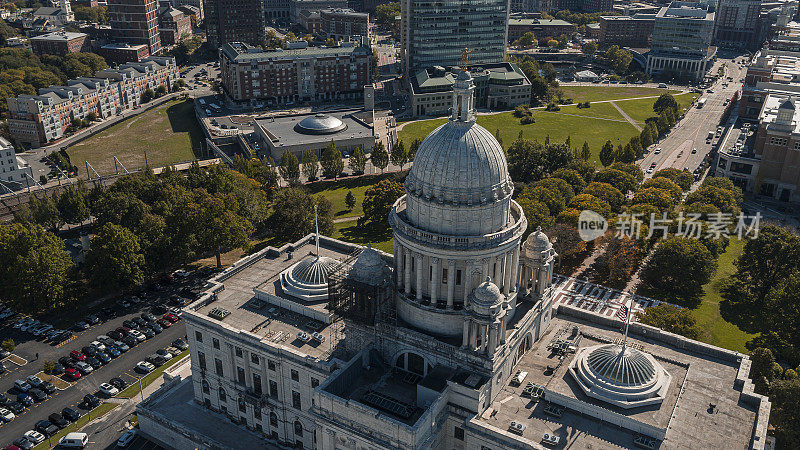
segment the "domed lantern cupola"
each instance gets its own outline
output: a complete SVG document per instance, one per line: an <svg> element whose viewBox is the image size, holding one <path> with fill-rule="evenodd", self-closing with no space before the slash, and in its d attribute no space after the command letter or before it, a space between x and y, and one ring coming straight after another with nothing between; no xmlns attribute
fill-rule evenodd
<svg viewBox="0 0 800 450"><path fill-rule="evenodd" d="M471 74L466 70L462 70L458 75L453 86L453 103L451 119L449 120L470 123L476 121L476 115L474 107L474 92L475 88Z"/></svg>
<svg viewBox="0 0 800 450"><path fill-rule="evenodd" d="M483 353L493 356L498 345L504 343L505 337L505 319L506 311L503 306L506 298L496 284L492 282L490 277L487 277L485 282L481 283L468 297L467 308L467 314L465 314L462 338L462 348L468 348L479 353Z"/></svg>

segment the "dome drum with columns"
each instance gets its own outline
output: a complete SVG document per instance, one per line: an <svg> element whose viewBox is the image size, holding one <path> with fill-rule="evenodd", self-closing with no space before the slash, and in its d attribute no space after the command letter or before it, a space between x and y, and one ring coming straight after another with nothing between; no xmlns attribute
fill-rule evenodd
<svg viewBox="0 0 800 450"><path fill-rule="evenodd" d="M520 241L528 223L520 206L511 199L514 187L509 175L504 150L491 133L476 123L472 96L474 88L471 76L465 71L460 73L454 87L452 116L448 122L435 130L421 143L405 183L406 194L395 203L389 217L394 236L394 283L398 294L397 315L407 323L427 333L447 337L461 336L464 346L483 353L493 353L504 339L505 328L516 311L518 288L522 284L522 273ZM551 266L543 272L552 276L552 258L542 262Z"/></svg>

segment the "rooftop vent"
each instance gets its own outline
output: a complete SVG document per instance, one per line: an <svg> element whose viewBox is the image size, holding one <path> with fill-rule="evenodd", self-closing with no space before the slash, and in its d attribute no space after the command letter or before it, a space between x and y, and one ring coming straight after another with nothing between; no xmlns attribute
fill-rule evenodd
<svg viewBox="0 0 800 450"><path fill-rule="evenodd" d="M214 307L208 314L208 316L217 320L222 320L228 316L229 314L230 316L230 311L220 307Z"/></svg>

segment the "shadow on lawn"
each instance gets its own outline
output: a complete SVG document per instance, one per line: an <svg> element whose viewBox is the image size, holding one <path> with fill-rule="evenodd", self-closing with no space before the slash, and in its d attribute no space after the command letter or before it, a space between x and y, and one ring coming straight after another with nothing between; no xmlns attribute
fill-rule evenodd
<svg viewBox="0 0 800 450"><path fill-rule="evenodd" d="M392 238L392 231L388 224L358 224L359 221L353 221L353 225L339 229L343 240L364 245L368 243L373 244L385 242Z"/></svg>
<svg viewBox="0 0 800 450"><path fill-rule="evenodd" d="M179 103L173 104L167 108L167 116L174 133L188 132L189 134L193 152L196 157L201 157L202 144L204 137L197 121L191 100L186 100Z"/></svg>

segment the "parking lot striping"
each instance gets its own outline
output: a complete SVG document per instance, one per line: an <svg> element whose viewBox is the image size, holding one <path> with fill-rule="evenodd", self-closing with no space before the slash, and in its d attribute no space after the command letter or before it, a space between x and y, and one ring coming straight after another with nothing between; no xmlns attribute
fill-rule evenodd
<svg viewBox="0 0 800 450"><path fill-rule="evenodd" d="M9 355L9 356L2 360L2 362L4 362L8 361L18 366L23 366L27 364L28 360L20 356L13 353Z"/></svg>

